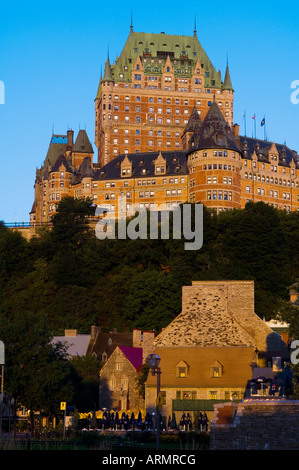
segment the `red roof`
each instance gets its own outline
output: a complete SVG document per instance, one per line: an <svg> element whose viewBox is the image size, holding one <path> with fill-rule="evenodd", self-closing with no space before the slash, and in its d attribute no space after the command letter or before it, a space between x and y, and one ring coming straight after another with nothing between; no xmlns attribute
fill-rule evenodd
<svg viewBox="0 0 299 470"><path fill-rule="evenodd" d="M118 346L119 348L131 363L137 370L141 368L142 366L143 350L144 349L140 348L125 346Z"/></svg>

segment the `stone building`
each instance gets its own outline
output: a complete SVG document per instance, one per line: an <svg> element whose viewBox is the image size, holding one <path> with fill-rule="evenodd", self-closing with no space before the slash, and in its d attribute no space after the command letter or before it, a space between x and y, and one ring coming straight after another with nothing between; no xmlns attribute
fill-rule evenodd
<svg viewBox="0 0 299 470"><path fill-rule="evenodd" d="M210 420L213 415L213 405L220 401L241 400L248 390L249 382L253 376L253 371L264 371L264 366L278 363L280 357L280 367L289 358L285 342L254 313L254 283L250 281L199 281L182 288L182 312L154 339L154 352L161 358L161 392L164 397L164 403L161 413L167 417L174 411L179 419L184 411L194 413L206 410ZM155 408L156 392L156 378L149 374L146 384L146 406L149 411Z"/></svg>
<svg viewBox="0 0 299 470"><path fill-rule="evenodd" d="M125 346L117 346L109 358L100 371L99 400L99 405L101 409L106 408L119 411L136 410L144 409L144 401L140 395L138 385L138 375L141 371L142 365L142 348L137 348Z"/></svg>
<svg viewBox="0 0 299 470"><path fill-rule="evenodd" d="M133 346L129 346L117 345L102 367L100 371L99 403L101 408L105 407L111 409L122 411L133 410L137 412L144 409L144 401L138 380L142 371L142 367L145 362L148 355L153 352L153 348L154 332L143 332L137 329L133 331Z"/></svg>
<svg viewBox="0 0 299 470"><path fill-rule="evenodd" d="M139 329L135 329L132 331L119 332L116 328L109 332L103 332L99 327L97 333L88 351L88 353L96 356L100 363L105 363L109 358L117 346L122 346L138 348L142 348L143 354L143 358L152 352L154 336L154 332L150 331L143 331Z"/></svg>

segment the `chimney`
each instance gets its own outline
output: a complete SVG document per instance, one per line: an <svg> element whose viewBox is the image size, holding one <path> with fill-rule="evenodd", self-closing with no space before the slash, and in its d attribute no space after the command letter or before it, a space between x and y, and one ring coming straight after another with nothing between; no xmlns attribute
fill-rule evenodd
<svg viewBox="0 0 299 470"><path fill-rule="evenodd" d="M67 149L68 151L72 150L73 144L73 139L74 131L70 129L67 132Z"/></svg>
<svg viewBox="0 0 299 470"><path fill-rule="evenodd" d="M134 329L133 332L133 347L141 347L142 345L141 330L137 329Z"/></svg>
<svg viewBox="0 0 299 470"><path fill-rule="evenodd" d="M77 330L75 329L66 329L65 331L65 335L66 337L69 336L77 336Z"/></svg>
<svg viewBox="0 0 299 470"><path fill-rule="evenodd" d="M96 338L97 334L101 332L101 328L97 326L91 326L91 339L93 342Z"/></svg>
<svg viewBox="0 0 299 470"><path fill-rule="evenodd" d="M234 137L238 137L239 135L239 126L238 124L234 124L233 129L233 131Z"/></svg>

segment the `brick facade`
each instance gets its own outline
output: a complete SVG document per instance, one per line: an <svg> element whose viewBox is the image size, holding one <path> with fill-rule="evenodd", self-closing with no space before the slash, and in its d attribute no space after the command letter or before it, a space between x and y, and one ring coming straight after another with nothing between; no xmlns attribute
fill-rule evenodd
<svg viewBox="0 0 299 470"><path fill-rule="evenodd" d="M107 206L120 217L134 215L136 208L143 207L150 209L156 207L168 209L185 202L202 203L218 212L235 208L244 208L248 201L262 201L274 207L288 212L299 210L299 155L284 145L239 135L239 126L233 122L234 93L228 67L223 81L208 58L197 38L196 31L192 37L161 34L136 33L132 30L119 58L111 65L108 57L104 75L101 79L95 101L95 142L97 150L96 158L86 131L80 130L74 142L74 134L71 129L64 135L53 135L43 166L36 171L35 194L30 219L32 224L49 222L56 210L57 204L66 194L77 198L89 197L99 206Z"/></svg>

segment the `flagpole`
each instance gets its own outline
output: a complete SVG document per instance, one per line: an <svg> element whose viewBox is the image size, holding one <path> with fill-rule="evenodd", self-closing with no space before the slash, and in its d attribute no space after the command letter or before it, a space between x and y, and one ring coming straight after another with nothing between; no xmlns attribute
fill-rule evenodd
<svg viewBox="0 0 299 470"><path fill-rule="evenodd" d="M255 136L256 139L256 119L255 117L254 122Z"/></svg>
<svg viewBox="0 0 299 470"><path fill-rule="evenodd" d="M266 124L264 124L264 140L266 140ZM265 121L265 116L264 119Z"/></svg>
<svg viewBox="0 0 299 470"><path fill-rule="evenodd" d="M244 119L245 133L245 138L246 136L246 111L244 111Z"/></svg>

